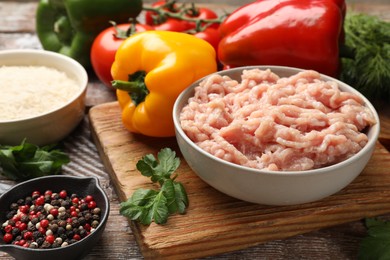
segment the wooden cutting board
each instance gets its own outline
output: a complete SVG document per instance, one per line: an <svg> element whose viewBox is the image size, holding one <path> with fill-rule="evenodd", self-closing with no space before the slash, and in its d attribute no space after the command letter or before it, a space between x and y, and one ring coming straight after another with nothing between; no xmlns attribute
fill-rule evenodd
<svg viewBox="0 0 390 260"><path fill-rule="evenodd" d="M183 183L187 191L190 203L187 213L183 215L177 215L171 216L166 225L157 225L153 223L149 226L143 226L138 223L129 221L143 256L147 259L184 259L204 257L246 248L272 240L285 238L315 230L361 219L385 214L390 212L390 153L378 142L374 155L361 175L339 193L317 202L294 206L268 206L253 204L237 200L221 193L209 186L196 176L191 170L183 159L180 167L178 180ZM112 180L121 201L125 201L138 188L154 188L149 180L136 170L136 162L143 156L149 153L157 153L161 148L169 147L179 152L174 138L151 138L132 134L125 130L120 120L120 109L117 101L96 106L90 109L89 113L92 135L104 164Z"/></svg>

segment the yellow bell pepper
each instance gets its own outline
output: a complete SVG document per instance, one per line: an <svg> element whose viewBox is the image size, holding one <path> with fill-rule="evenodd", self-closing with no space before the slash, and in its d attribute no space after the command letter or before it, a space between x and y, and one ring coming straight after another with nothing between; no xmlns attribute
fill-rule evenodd
<svg viewBox="0 0 390 260"><path fill-rule="evenodd" d="M154 137L167 137L175 135L172 115L174 102L180 93L193 82L207 75L217 71L216 54L213 47L207 42L189 34L169 31L147 31L132 35L123 42L116 52L115 60L111 68L111 72L113 79L112 85L116 88L116 95L122 110L122 121L126 129L132 132Z"/></svg>

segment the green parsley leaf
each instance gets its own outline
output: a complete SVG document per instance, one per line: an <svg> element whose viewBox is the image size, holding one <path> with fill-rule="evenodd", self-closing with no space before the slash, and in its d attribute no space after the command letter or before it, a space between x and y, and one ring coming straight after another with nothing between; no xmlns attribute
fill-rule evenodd
<svg viewBox="0 0 390 260"><path fill-rule="evenodd" d="M358 255L358 259L370 260L371 259L373 260L390 259L390 223L386 221L377 220L377 219L368 218L365 223L368 229L368 235L361 241Z"/></svg>
<svg viewBox="0 0 390 260"><path fill-rule="evenodd" d="M17 181L22 181L43 176L59 174L62 168L61 166L70 162L68 155L57 149L52 145L40 147L36 145L26 142L24 139L21 144L16 146L10 146L0 145L0 173L10 179Z"/></svg>
<svg viewBox="0 0 390 260"><path fill-rule="evenodd" d="M171 178L171 174L176 171L180 164L180 158L176 157L176 153L169 148L163 148L158 154L158 162L156 159L151 153L143 157L142 160L138 161L136 166L143 176L151 177L152 182L156 183L157 181L161 185L163 185L164 181Z"/></svg>
<svg viewBox="0 0 390 260"><path fill-rule="evenodd" d="M175 181L177 175L172 176L179 166L180 164L180 159L176 157L176 153L169 148L164 148L157 154L157 159L150 153L137 162L136 166L143 176L149 177L153 183L159 183L161 187L159 191L147 189L137 189L128 200L120 204L120 214L129 218L135 221L140 221L143 225L148 225L153 221L157 224L165 224L170 214L178 213L184 214L189 203L187 195L184 186L180 183Z"/></svg>

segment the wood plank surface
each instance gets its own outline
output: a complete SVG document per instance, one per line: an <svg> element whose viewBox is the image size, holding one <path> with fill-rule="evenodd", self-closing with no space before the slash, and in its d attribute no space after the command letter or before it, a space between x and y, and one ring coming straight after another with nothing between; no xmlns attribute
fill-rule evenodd
<svg viewBox="0 0 390 260"><path fill-rule="evenodd" d="M390 153L378 142L374 155L361 175L352 183L338 193L320 201L301 205L287 206L264 206L240 201L220 193L205 183L194 174L183 159L180 167L178 180L182 182L187 189L190 205L185 215L175 215L170 217L166 225L157 225L153 223L149 226L144 226L134 222L129 222L144 258L150 259L184 259L204 257L246 248L276 239L282 239L300 234L365 218L390 213L390 176L388 172L390 165ZM126 200L138 188L154 188L149 180L136 170L135 164L144 155L150 153L156 154L161 148L170 147L179 152L174 138L158 139L132 134L125 130L120 120L120 109L117 101L92 107L89 113L92 135L102 160L113 182L114 186L121 201Z"/></svg>

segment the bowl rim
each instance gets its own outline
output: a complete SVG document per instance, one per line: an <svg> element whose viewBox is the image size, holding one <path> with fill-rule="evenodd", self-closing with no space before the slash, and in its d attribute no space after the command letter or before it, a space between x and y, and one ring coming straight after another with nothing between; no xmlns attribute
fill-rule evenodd
<svg viewBox="0 0 390 260"><path fill-rule="evenodd" d="M49 175L35 178L18 183L13 186L4 193L0 195L0 200L7 194L12 192L15 189L26 185L31 183L38 182L44 179L60 179L58 180L67 179L77 181L87 180L91 182L91 181L95 181L95 187L102 193L104 201L106 205L106 211L102 211L101 220L97 228L88 236L76 242L65 247L51 248L43 249L31 248L27 248L12 244L0 244L0 251L2 251L2 248L14 248L18 250L26 251L30 251L43 253L47 251L54 251L59 250L70 249L74 246L78 246L82 243L86 243L86 239L91 238L95 232L97 234L105 226L109 216L110 210L110 205L109 200L107 195L101 186L100 182L98 178L94 176L82 177L66 175Z"/></svg>
<svg viewBox="0 0 390 260"><path fill-rule="evenodd" d="M273 171L262 169L257 169L232 163L217 157L205 151L197 145L186 135L181 126L180 121L180 113L179 108L183 108L189 101L184 99L189 93L193 92L195 87L199 85L199 83L208 77L215 74L223 74L233 71L240 71L254 69L262 69L260 70L269 69L275 73L273 70L287 70L296 73L307 70L308 69L304 69L293 67L269 65L255 65L253 66L243 66L216 72L208 75L194 82L179 94L174 104L173 113L173 118L176 134L183 138L186 144L211 160L215 160L220 163L224 164L237 170L244 170L246 174L259 174L279 176L301 176L322 174L347 165L351 164L362 157L366 153L370 151L376 144L380 131L380 121L378 113L370 101L362 94L351 86L335 78L320 73L322 79L335 81L343 91L351 92L361 97L365 104L370 109L377 123L371 126L372 138L368 139L367 143L359 152L344 160L335 164L319 168L302 171ZM185 104L180 107L181 103Z"/></svg>
<svg viewBox="0 0 390 260"><path fill-rule="evenodd" d="M47 50L35 49L10 49L6 50L0 50L0 57L3 55L25 55L42 56L42 61L46 57L50 57L53 59L57 59L59 63L66 62L74 66L80 75L81 82L78 92L73 95L74 96L61 106L39 114L31 116L18 119L19 118L8 120L0 120L0 125L4 126L9 124L20 123L24 123L51 115L67 107L78 99L85 94L88 86L88 74L85 68L78 62L74 59L62 54L55 52ZM40 64L34 64L33 66L42 66L50 68L54 68L48 65ZM19 65L11 65L14 66L18 66L25 67L31 65L25 64L21 64ZM57 68L54 69L65 73L69 77L68 73ZM10 65L5 65L0 62L0 67Z"/></svg>

